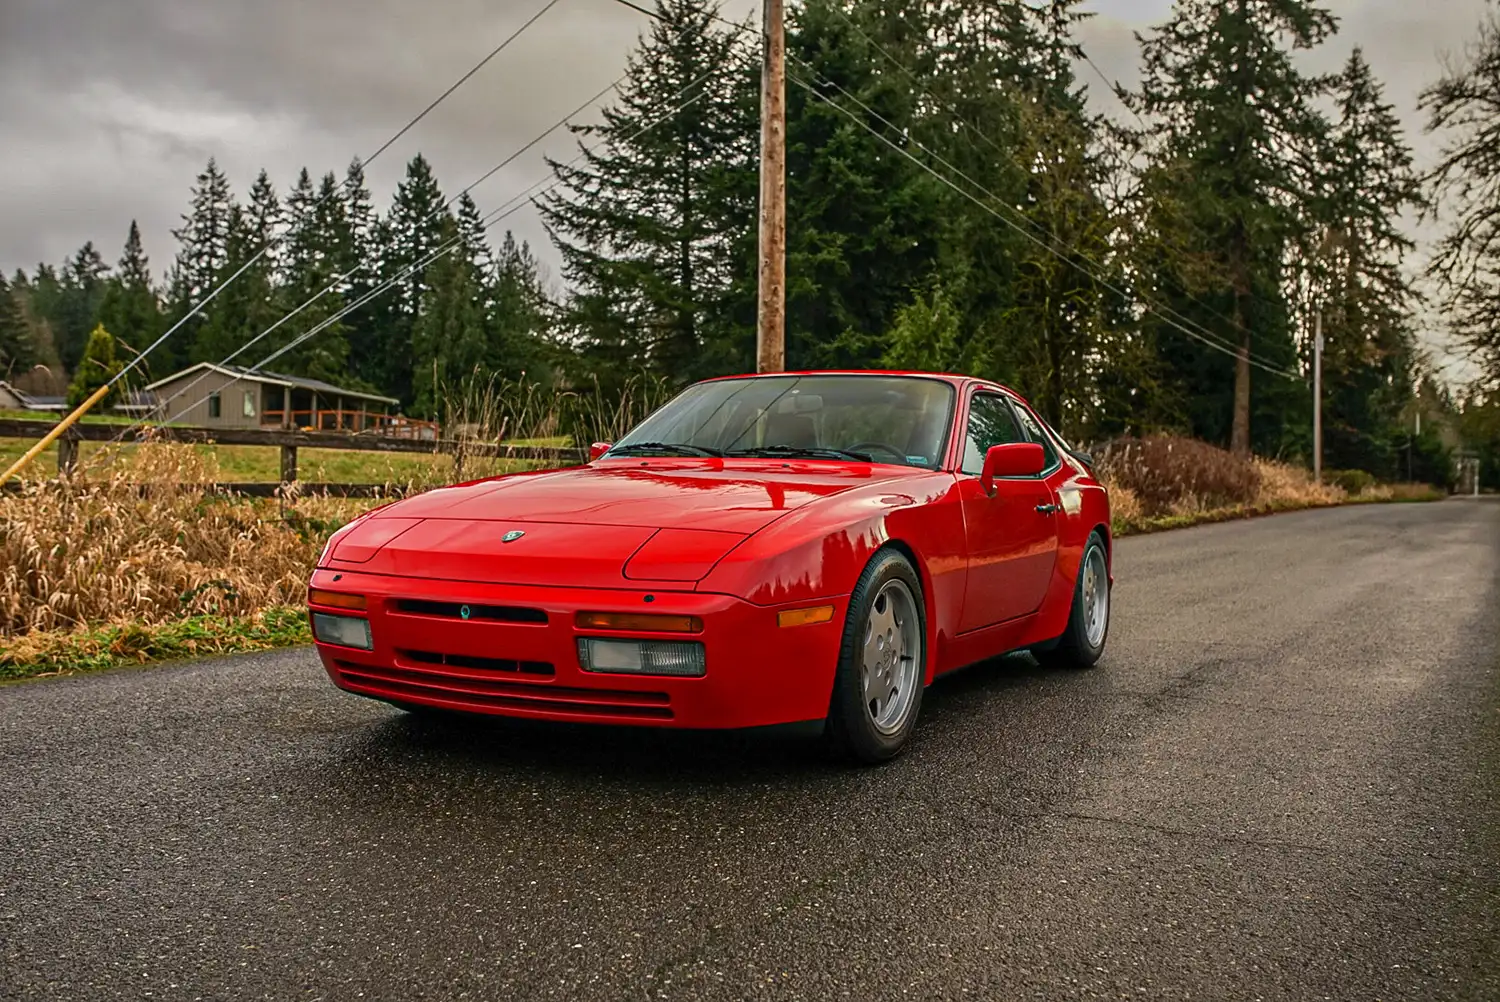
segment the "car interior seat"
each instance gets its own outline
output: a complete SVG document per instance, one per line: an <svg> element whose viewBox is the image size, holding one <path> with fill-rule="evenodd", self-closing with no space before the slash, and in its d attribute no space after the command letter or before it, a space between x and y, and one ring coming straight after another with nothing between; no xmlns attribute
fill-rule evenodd
<svg viewBox="0 0 1500 1002"><path fill-rule="evenodd" d="M811 416L799 414L781 414L772 412L768 417L765 429L765 441L767 445L784 445L799 448L814 448L819 446L816 425Z"/></svg>

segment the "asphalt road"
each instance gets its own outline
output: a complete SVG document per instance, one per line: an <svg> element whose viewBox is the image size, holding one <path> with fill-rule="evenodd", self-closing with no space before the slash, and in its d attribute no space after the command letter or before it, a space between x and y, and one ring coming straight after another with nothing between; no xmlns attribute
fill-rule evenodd
<svg viewBox="0 0 1500 1002"><path fill-rule="evenodd" d="M421 722L332 690L307 651L34 683L0 689L0 999L724 999L914 999L1497 1000L1500 986L1500 502L1452 501L1305 513L1122 541L1111 648L1095 673L1045 673L1025 657L975 668L931 690L915 747L890 767L841 771L786 743L724 737Z"/></svg>

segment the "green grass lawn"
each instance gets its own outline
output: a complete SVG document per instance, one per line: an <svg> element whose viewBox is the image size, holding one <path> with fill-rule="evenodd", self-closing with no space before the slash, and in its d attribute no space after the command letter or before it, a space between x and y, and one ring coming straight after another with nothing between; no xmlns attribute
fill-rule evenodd
<svg viewBox="0 0 1500 1002"><path fill-rule="evenodd" d="M45 421L56 424L65 414L51 414L32 411L0 409L0 418L37 421ZM94 424L127 425L132 423L133 419L127 416L119 415L102 415L86 414L80 420L85 423Z"/></svg>

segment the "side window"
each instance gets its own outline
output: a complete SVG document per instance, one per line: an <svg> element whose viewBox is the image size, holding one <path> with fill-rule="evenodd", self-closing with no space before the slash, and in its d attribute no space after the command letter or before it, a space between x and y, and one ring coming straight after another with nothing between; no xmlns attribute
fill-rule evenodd
<svg viewBox="0 0 1500 1002"><path fill-rule="evenodd" d="M221 399L218 391L210 394L208 401L208 416L212 419L218 419L221 415Z"/></svg>
<svg viewBox="0 0 1500 1002"><path fill-rule="evenodd" d="M973 398L969 415L964 455L961 470L965 474L977 476L982 472L985 455L992 446L1015 443L1024 441L1009 405L1001 397L988 394L979 394Z"/></svg>
<svg viewBox="0 0 1500 1002"><path fill-rule="evenodd" d="M1025 406L1018 403L1015 408L1029 440L1042 445L1046 458L1046 463L1044 469L1050 470L1059 463L1059 458L1056 450L1049 436L1044 433L1039 419Z"/></svg>

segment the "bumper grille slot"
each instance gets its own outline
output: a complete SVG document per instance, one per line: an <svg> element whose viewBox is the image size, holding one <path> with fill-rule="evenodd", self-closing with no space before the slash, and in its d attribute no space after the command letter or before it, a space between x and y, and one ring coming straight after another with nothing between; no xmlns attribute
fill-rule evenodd
<svg viewBox="0 0 1500 1002"><path fill-rule="evenodd" d="M392 604L393 610L398 613L448 619L542 625L549 621L545 610L531 608L458 603L411 599L397 599ZM465 617L462 613L463 608L469 609L469 616Z"/></svg>
<svg viewBox="0 0 1500 1002"><path fill-rule="evenodd" d="M503 681L492 676L401 667L365 665L341 659L334 663L346 686L367 695L396 700L412 700L480 712L559 714L598 719L671 720L673 716L668 693L574 688Z"/></svg>
<svg viewBox="0 0 1500 1002"><path fill-rule="evenodd" d="M398 650L397 655L402 660L421 665L437 665L489 672L497 672L542 677L554 677L555 669L552 664L544 662L489 658L411 650Z"/></svg>

